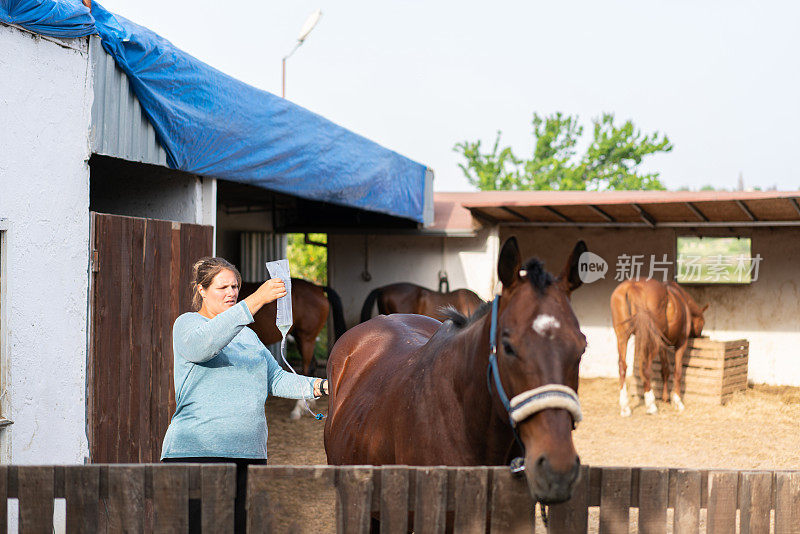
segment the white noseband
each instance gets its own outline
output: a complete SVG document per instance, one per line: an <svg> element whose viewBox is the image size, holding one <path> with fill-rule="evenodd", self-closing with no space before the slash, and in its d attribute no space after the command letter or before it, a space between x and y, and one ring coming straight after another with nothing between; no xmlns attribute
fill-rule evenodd
<svg viewBox="0 0 800 534"><path fill-rule="evenodd" d="M575 391L567 386L556 384L548 384L522 393L510 399L510 417L516 424L541 411L547 409L565 409L572 415L574 426L582 420L582 412L579 400Z"/></svg>

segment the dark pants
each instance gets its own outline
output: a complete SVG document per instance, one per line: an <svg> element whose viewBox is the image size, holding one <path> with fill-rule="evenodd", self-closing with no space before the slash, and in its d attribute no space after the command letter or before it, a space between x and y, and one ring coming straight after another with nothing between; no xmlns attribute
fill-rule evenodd
<svg viewBox="0 0 800 534"><path fill-rule="evenodd" d="M164 458L161 462L180 463L236 463L236 488L234 522L234 533L245 533L247 524L246 511L247 469L249 465L266 465L267 459L230 458L222 457L188 457L184 458ZM201 502L191 498L189 502L189 533L201 533Z"/></svg>

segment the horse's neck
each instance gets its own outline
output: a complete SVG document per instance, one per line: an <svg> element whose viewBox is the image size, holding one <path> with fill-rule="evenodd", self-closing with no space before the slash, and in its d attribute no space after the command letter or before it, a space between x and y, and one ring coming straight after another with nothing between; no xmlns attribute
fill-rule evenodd
<svg viewBox="0 0 800 534"><path fill-rule="evenodd" d="M490 313L483 318L479 319L456 334L452 340L453 351L451 352L458 361L458 365L453 366L456 370L455 377L460 388L464 390L473 388L476 383L485 385L485 374L488 363L489 345L489 329ZM484 375L481 380L480 373Z"/></svg>
<svg viewBox="0 0 800 534"><path fill-rule="evenodd" d="M453 384L460 393L459 397L463 400L464 420L469 422L467 432L472 434L470 442L480 448L472 452L485 465L498 465L505 462L508 449L513 439L512 431L498 415L494 404L494 400L487 384L487 373L489 354L489 327L491 319L491 311L454 336L454 350L450 354L459 358L452 363L455 370Z"/></svg>
<svg viewBox="0 0 800 534"><path fill-rule="evenodd" d="M700 315L702 313L700 307L689 293L682 287L675 283L670 284L670 286L685 303L691 315L694 316Z"/></svg>

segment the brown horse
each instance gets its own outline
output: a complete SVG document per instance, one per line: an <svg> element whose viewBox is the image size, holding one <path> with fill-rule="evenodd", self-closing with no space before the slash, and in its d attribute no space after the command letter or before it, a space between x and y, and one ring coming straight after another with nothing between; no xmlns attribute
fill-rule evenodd
<svg viewBox="0 0 800 534"><path fill-rule="evenodd" d="M631 416L627 389L625 383L627 368L626 360L627 344L631 335L635 335L635 351L639 360L647 414L657 413L654 394L651 389L651 362L657 353L661 359L661 371L663 382L662 401L670 400L679 411L685 410L680 395L680 386L683 368L683 358L687 349L689 338L700 336L704 325L703 313L709 305L701 308L685 290L673 281L664 283L651 279L641 280L628 280L621 282L611 295L611 308L613 325L618 342L621 416ZM668 345L675 347L675 368L672 395L669 395L669 359L666 349Z"/></svg>
<svg viewBox="0 0 800 534"><path fill-rule="evenodd" d="M522 267L515 237L505 242L498 261L498 275L504 286L501 295L469 318L452 311L444 324L425 316L400 314L380 316L352 328L336 343L327 362L330 384L329 411L324 431L325 447L329 464L482 465L502 465L520 453L524 454L529 490L536 501L559 502L569 498L580 468L572 437L573 424L581 419L577 396L579 363L586 344L569 301L570 293L581 284L578 274L578 258L586 248L582 241L577 244L558 279L551 276L535 258ZM492 370L492 385L487 384L487 367ZM525 451L515 450L515 442L524 445ZM558 396L560 402L548 403Z"/></svg>
<svg viewBox="0 0 800 534"><path fill-rule="evenodd" d="M369 293L362 308L361 317L361 323L369 320L371 316L373 305L377 299L379 314L386 315L396 313L403 313L425 315L441 321L446 318L445 308L451 307L465 316L471 316L484 302L477 294L467 289L457 289L451 292L445 293L436 292L415 284L405 282L387 285L375 289Z"/></svg>
<svg viewBox="0 0 800 534"><path fill-rule="evenodd" d="M341 300L338 294L330 287L317 285L302 279L292 278L291 291L293 319L294 323L290 332L295 338L302 360L303 374L313 375L316 370L316 360L313 355L317 337L327 321L329 310L333 309L334 332L337 340L346 330ZM277 304L273 302L262 307L254 317L254 323L250 326L265 345L280 342L282 337L276 326ZM245 298L259 287L260 283L245 283L241 287L240 298ZM279 355L275 355L280 360Z"/></svg>

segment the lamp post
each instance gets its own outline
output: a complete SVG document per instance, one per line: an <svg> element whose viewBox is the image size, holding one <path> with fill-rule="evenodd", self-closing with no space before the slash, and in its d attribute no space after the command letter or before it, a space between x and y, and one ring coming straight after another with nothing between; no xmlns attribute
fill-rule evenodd
<svg viewBox="0 0 800 534"><path fill-rule="evenodd" d="M299 34L296 44L288 54L282 58L282 98L285 98L286 66L286 60L293 55L296 50L300 47L318 22L322 15L321 9L318 9L312 13L305 22Z"/></svg>

